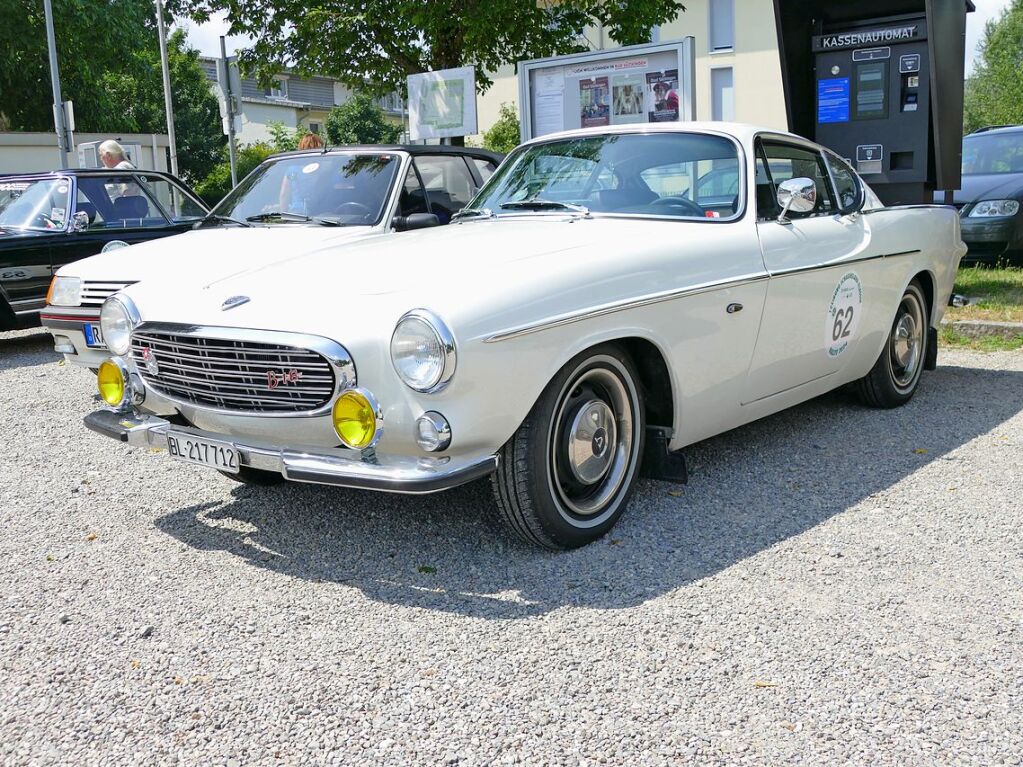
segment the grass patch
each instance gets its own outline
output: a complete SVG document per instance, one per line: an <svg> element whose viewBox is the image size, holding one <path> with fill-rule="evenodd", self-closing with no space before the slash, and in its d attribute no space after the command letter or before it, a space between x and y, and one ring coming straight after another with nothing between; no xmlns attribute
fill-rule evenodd
<svg viewBox="0 0 1023 767"><path fill-rule="evenodd" d="M939 331L940 345L945 346L950 346L988 352L997 351L1010 351L1023 349L1023 335L1010 338L995 336L970 337L957 332L952 326L943 325Z"/></svg>
<svg viewBox="0 0 1023 767"><path fill-rule="evenodd" d="M967 296L976 303L962 308L948 307L945 315L948 320L982 320L1006 322L1023 322L1023 268L991 268L975 266L959 269L953 292Z"/></svg>

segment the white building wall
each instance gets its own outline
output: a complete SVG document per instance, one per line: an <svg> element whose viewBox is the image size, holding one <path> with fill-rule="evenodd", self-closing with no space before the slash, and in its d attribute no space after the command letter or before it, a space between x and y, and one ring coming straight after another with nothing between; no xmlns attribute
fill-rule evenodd
<svg viewBox="0 0 1023 767"><path fill-rule="evenodd" d="M275 122L281 123L288 128L293 129L298 126L298 108L282 104L273 104L251 101L247 99L242 99L241 129L236 136L238 143L242 145L269 141L271 137L268 127L270 123Z"/></svg>
<svg viewBox="0 0 1023 767"><path fill-rule="evenodd" d="M61 168L56 133L36 132L0 132L0 173L21 173L52 170ZM167 171L167 150L170 141L166 134L123 134L73 133L74 145L113 138L124 144L139 144L141 153L136 165L143 169ZM78 157L75 151L68 154L69 167L78 167Z"/></svg>

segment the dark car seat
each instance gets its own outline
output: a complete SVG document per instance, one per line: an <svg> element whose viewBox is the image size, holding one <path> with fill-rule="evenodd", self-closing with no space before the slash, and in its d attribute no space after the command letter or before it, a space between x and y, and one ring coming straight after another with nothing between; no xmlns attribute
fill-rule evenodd
<svg viewBox="0 0 1023 767"><path fill-rule="evenodd" d="M601 189L596 194L597 200L601 209L611 211L646 205L658 199L658 195L648 188L635 187L627 189Z"/></svg>
<svg viewBox="0 0 1023 767"><path fill-rule="evenodd" d="M85 212L88 216L88 221L90 225L94 223L97 213L97 208L93 203L83 201L77 203L77 212Z"/></svg>
<svg viewBox="0 0 1023 767"><path fill-rule="evenodd" d="M122 219L143 219L147 217L149 212L149 206L145 198L138 195L126 196L116 198L113 202L115 217Z"/></svg>

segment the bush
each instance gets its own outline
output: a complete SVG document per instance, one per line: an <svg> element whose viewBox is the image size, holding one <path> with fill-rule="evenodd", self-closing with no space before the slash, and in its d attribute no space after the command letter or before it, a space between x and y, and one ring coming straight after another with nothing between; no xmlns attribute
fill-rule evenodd
<svg viewBox="0 0 1023 767"><path fill-rule="evenodd" d="M498 120L483 134L483 147L492 151L503 153L508 153L520 143L520 123L514 105L503 103L500 108Z"/></svg>
<svg viewBox="0 0 1023 767"><path fill-rule="evenodd" d="M353 144L390 144L398 141L402 133L402 127L388 122L382 110L370 95L355 92L347 101L331 110L326 121L326 133L330 145Z"/></svg>
<svg viewBox="0 0 1023 767"><path fill-rule="evenodd" d="M267 129L271 136L270 144L274 152L283 152L297 150L300 139L308 132L303 128L299 127L294 129L290 129L281 122L271 122L267 124Z"/></svg>
<svg viewBox="0 0 1023 767"><path fill-rule="evenodd" d="M229 158L225 147L223 160L217 164L206 178L195 187L197 194L212 208L232 189ZM275 153L275 149L266 143L260 142L254 144L243 146L236 152L237 170L237 175L239 182L269 156Z"/></svg>

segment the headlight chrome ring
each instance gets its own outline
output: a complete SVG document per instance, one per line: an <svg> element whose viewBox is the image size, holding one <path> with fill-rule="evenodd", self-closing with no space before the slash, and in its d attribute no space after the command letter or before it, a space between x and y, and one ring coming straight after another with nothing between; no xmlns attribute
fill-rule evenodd
<svg viewBox="0 0 1023 767"><path fill-rule="evenodd" d="M383 415L381 407L374 396L369 390L359 387L354 387L343 390L332 407L331 416L335 432L343 444L350 449L363 450L373 447L378 443L383 433Z"/></svg>
<svg viewBox="0 0 1023 767"><path fill-rule="evenodd" d="M391 361L396 373L405 385L420 393L435 393L441 391L448 384L455 372L457 357L456 345L453 333L437 315L426 309L418 308L405 313L396 324L390 344ZM423 346L433 347L433 354L426 362L433 370L417 377L416 358L427 352ZM425 327L428 333L422 331Z"/></svg>

